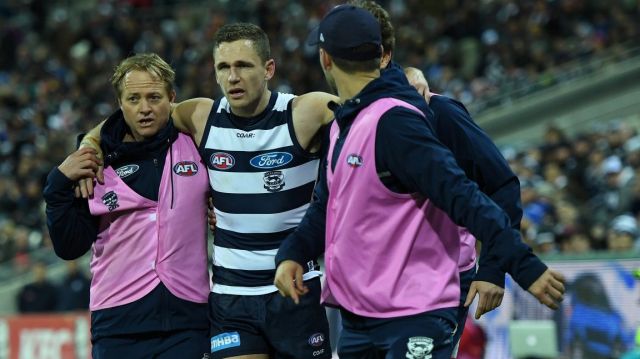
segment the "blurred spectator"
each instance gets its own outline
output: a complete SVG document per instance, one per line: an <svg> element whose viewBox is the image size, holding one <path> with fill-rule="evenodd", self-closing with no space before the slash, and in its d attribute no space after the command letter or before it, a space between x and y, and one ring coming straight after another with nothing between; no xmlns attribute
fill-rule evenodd
<svg viewBox="0 0 640 359"><path fill-rule="evenodd" d="M58 288L58 310L63 311L88 310L89 306L90 280L78 267L76 260L66 262L67 268L67 272Z"/></svg>
<svg viewBox="0 0 640 359"><path fill-rule="evenodd" d="M24 286L17 296L17 306L20 313L50 312L55 310L57 305L57 288L45 278L47 273L45 264L41 262L35 262L32 268L33 276L33 282Z"/></svg>
<svg viewBox="0 0 640 359"><path fill-rule="evenodd" d="M637 221L633 216L625 214L614 218L607 235L608 250L616 252L628 252L639 248L637 244L638 232L638 225Z"/></svg>

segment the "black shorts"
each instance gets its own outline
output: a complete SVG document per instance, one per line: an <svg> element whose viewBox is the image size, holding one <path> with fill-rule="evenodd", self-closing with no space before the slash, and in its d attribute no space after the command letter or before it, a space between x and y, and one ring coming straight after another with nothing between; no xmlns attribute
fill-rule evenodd
<svg viewBox="0 0 640 359"><path fill-rule="evenodd" d="M273 358L332 358L328 323L324 307L320 305L320 278L315 278L304 282L310 290L306 295L300 297L300 302L297 306L290 298L284 298L277 292L261 295L232 295L212 293L209 295L211 347L212 358L225 358L235 356L254 354L268 354Z"/></svg>
<svg viewBox="0 0 640 359"><path fill-rule="evenodd" d="M168 359L180 358L183 359L204 359L209 358L209 340L207 330L181 330L170 332L159 332L121 335L102 337L92 343L92 359L141 359L145 358Z"/></svg>
<svg viewBox="0 0 640 359"><path fill-rule="evenodd" d="M383 319L364 317L342 310L342 329L338 344L338 354L341 359L383 359L412 358L421 359L425 358L440 359L449 359L453 345L453 335L456 325L457 308L445 308L410 316Z"/></svg>

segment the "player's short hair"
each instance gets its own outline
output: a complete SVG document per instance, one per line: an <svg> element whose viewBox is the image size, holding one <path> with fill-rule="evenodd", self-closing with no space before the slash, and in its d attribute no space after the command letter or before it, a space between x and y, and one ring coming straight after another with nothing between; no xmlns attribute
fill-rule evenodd
<svg viewBox="0 0 640 359"><path fill-rule="evenodd" d="M111 78L111 82L119 100L122 93L122 84L127 73L137 70L146 72L152 75L156 79L164 82L167 94L171 94L174 90L175 72L170 65L155 53L140 53L127 58L117 65Z"/></svg>
<svg viewBox="0 0 640 359"><path fill-rule="evenodd" d="M380 68L381 58L377 58L363 61L359 61L347 60L335 57L332 57L332 60L335 65L342 70L347 73L365 72L369 72L377 70Z"/></svg>
<svg viewBox="0 0 640 359"><path fill-rule="evenodd" d="M269 38L266 33L257 25L249 23L234 23L232 24L225 24L217 31L214 37L214 56L215 54L215 50L221 43L228 42L233 42L239 40L248 40L252 41L255 50L262 61L265 62L271 58Z"/></svg>
<svg viewBox="0 0 640 359"><path fill-rule="evenodd" d="M350 0L346 3L360 7L370 12L376 19L380 25L383 49L385 53L394 51L395 45L395 31L391 21L389 13L379 4L372 0Z"/></svg>

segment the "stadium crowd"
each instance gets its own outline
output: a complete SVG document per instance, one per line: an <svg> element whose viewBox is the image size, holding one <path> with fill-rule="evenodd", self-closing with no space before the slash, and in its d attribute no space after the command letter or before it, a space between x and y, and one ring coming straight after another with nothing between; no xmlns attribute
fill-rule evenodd
<svg viewBox="0 0 640 359"><path fill-rule="evenodd" d="M220 95L212 74L211 43L214 32L227 21L255 21L268 32L278 69L272 88L280 91L300 93L327 89L313 49L305 45L306 34L337 1L225 1L207 2L159 0L87 1L7 0L0 2L0 262L12 261L16 270L25 271L33 260L29 256L33 249L49 246L41 194L44 175L74 148L77 134L86 131L116 108L108 79L114 65L130 53L157 52L176 68L178 100L199 96L216 97ZM424 2L416 0L382 0L397 27L396 60L403 65L422 68L434 91L460 99L471 107L503 93L549 85L565 79L567 66L599 56L621 54L640 40L640 2L623 0L605 2L584 0L505 0ZM523 234L538 252L582 252L605 249L623 251L638 247L638 221L640 213L640 138L635 128L624 122L611 122L606 128L595 128L571 139L554 126L549 128L540 146L518 151L507 147L504 153L521 179L524 211Z"/></svg>

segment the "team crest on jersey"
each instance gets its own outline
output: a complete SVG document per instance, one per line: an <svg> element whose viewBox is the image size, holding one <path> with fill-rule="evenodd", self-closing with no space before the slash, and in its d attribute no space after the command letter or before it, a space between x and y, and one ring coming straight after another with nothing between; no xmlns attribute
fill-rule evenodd
<svg viewBox="0 0 640 359"><path fill-rule="evenodd" d="M110 191L105 194L101 197L103 203L108 209L110 213L112 211L119 207L117 194L114 191Z"/></svg>
<svg viewBox="0 0 640 359"><path fill-rule="evenodd" d="M433 339L428 337L410 337L407 343L408 352L406 354L406 359L431 359L432 357L431 353L434 347Z"/></svg>
<svg viewBox="0 0 640 359"><path fill-rule="evenodd" d="M227 153L221 152L216 152L211 155L210 160L211 164L215 169L222 170L227 170L231 168L235 165L235 158L231 155Z"/></svg>
<svg viewBox="0 0 640 359"><path fill-rule="evenodd" d="M198 172L198 167L196 163L191 161L183 161L176 163L173 167L173 171L178 175L187 177L196 175Z"/></svg>
<svg viewBox="0 0 640 359"><path fill-rule="evenodd" d="M363 162L363 160L361 156L357 154L350 154L347 158L347 164L351 167L356 168L362 166Z"/></svg>
<svg viewBox="0 0 640 359"><path fill-rule="evenodd" d="M129 176L133 174L139 170L139 165L133 164L129 164L131 165L126 165L119 168L115 170L116 174L121 178L124 178Z"/></svg>
<svg viewBox="0 0 640 359"><path fill-rule="evenodd" d="M261 169L270 169L280 167L285 165L292 161L293 157L290 153L286 152L269 152L271 153L266 153L253 157L250 161L251 166Z"/></svg>
<svg viewBox="0 0 640 359"><path fill-rule="evenodd" d="M264 174L263 178L264 182L264 187L267 191L272 192L277 192L281 190L285 185L284 179L284 175L282 171L269 171Z"/></svg>

